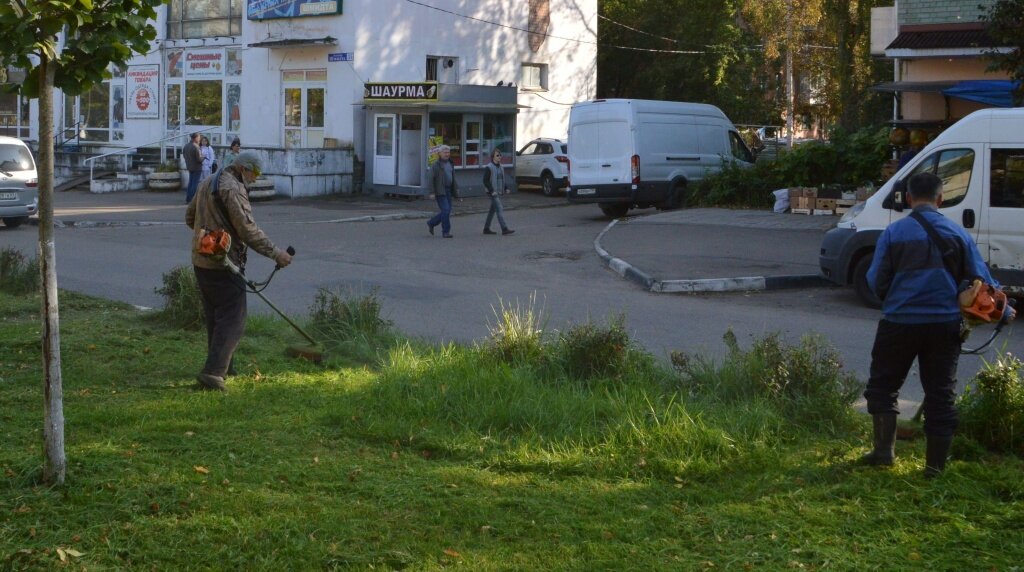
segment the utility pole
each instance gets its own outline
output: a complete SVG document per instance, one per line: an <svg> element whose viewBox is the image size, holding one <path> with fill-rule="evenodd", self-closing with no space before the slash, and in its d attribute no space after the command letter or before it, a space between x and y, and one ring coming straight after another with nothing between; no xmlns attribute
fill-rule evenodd
<svg viewBox="0 0 1024 572"><path fill-rule="evenodd" d="M787 30L785 70L786 78L787 134L787 147L792 149L794 134L794 96L793 59L792 49L793 41L793 9L792 0L787 0L786 11L786 26Z"/></svg>

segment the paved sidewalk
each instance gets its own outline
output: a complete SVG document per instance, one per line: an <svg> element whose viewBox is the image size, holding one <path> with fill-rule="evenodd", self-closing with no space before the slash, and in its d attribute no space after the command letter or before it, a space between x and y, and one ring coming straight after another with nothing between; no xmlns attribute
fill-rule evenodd
<svg viewBox="0 0 1024 572"><path fill-rule="evenodd" d="M775 213L768 211L713 209L689 209L621 220L608 228L595 244L598 252L615 271L655 292L686 292L772 289L820 285L818 259L821 239L825 232L835 226L838 218Z"/></svg>
<svg viewBox="0 0 1024 572"><path fill-rule="evenodd" d="M130 192L95 194L85 191L67 191L54 194L54 216L59 226L70 227L170 225L184 224L185 205L183 192ZM326 195L326 196L297 199L277 198L273 200L252 203L259 222L306 224L392 220L406 218L429 218L436 210L436 201L426 199L398 199L361 195ZM506 210L568 206L568 202L562 197L546 197L538 192L527 190L503 196L502 200ZM455 202L453 216L486 212L490 205L489 197L467 197L463 202ZM38 218L32 218L32 224L38 224Z"/></svg>

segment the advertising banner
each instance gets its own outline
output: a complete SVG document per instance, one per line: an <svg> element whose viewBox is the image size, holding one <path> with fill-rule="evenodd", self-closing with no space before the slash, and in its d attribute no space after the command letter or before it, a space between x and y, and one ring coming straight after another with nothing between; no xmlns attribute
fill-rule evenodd
<svg viewBox="0 0 1024 572"><path fill-rule="evenodd" d="M184 57L184 74L186 78L209 77L223 77L225 70L225 57L224 50L219 48L212 49L191 49L186 51Z"/></svg>
<svg viewBox="0 0 1024 572"><path fill-rule="evenodd" d="M364 100L401 101L438 101L438 84L433 82L419 82L417 83L364 83Z"/></svg>
<svg viewBox="0 0 1024 572"><path fill-rule="evenodd" d="M126 85L127 99L124 103L126 119L158 119L160 115L160 91L159 87L160 69L159 64L129 66L126 76ZM117 106L119 103L115 93L115 121L118 120Z"/></svg>
<svg viewBox="0 0 1024 572"><path fill-rule="evenodd" d="M342 0L248 0L247 9L247 19L256 20L342 14Z"/></svg>

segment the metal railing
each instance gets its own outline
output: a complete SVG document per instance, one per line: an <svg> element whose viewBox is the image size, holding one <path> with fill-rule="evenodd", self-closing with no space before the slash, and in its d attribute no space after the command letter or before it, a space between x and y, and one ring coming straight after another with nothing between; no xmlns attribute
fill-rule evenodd
<svg viewBox="0 0 1024 572"><path fill-rule="evenodd" d="M78 121L73 126L64 128L60 133L54 135L55 148L61 147L71 141L74 141L76 145L80 146L81 142L81 133L83 125L83 121ZM70 137L65 137L69 130L74 134Z"/></svg>
<svg viewBox="0 0 1024 572"><path fill-rule="evenodd" d="M119 155L123 155L124 172L127 172L129 168L129 154L138 151L138 147L146 147L157 144L161 144L161 162L165 160L166 156L166 145L162 145L167 142L186 135L186 133L181 131L177 131L173 135L154 141L133 147L128 147L85 159L85 163L89 163L90 173L90 186L93 180L95 161L104 158ZM221 127L211 127L197 131L193 133L201 133L218 129ZM173 148L178 150L178 145L174 145ZM176 151L174 155L176 159L178 155Z"/></svg>

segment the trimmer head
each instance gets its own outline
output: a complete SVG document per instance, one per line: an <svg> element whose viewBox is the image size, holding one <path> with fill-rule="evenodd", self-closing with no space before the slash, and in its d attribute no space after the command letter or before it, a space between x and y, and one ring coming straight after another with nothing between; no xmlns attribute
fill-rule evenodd
<svg viewBox="0 0 1024 572"><path fill-rule="evenodd" d="M295 345L286 347L286 354L290 357L304 359L312 363L319 364L323 362L323 348L318 345Z"/></svg>

